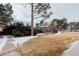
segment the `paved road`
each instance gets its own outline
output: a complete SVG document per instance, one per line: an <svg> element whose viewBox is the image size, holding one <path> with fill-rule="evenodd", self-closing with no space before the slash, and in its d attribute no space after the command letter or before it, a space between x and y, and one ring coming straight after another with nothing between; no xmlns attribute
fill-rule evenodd
<svg viewBox="0 0 79 59"><path fill-rule="evenodd" d="M79 56L79 40L76 41L71 45L69 49L64 52L64 56Z"/></svg>

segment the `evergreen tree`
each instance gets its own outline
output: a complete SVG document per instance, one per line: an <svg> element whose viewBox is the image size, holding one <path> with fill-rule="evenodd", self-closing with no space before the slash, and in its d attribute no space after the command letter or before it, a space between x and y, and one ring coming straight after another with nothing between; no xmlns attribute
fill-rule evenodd
<svg viewBox="0 0 79 59"><path fill-rule="evenodd" d="M9 4L11 3L6 3L8 4L0 4L0 20L2 23L2 25L6 26L8 24L13 20L12 16L13 10L12 9L12 5Z"/></svg>

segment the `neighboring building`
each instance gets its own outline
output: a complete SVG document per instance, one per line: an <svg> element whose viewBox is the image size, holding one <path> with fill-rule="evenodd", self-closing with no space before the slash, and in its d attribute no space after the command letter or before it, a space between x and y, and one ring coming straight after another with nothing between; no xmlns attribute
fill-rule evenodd
<svg viewBox="0 0 79 59"><path fill-rule="evenodd" d="M48 32L52 31L51 30L51 27L49 23L48 22L44 22L43 19L39 24L37 23L36 29L40 30L45 33Z"/></svg>
<svg viewBox="0 0 79 59"><path fill-rule="evenodd" d="M59 20L61 19L54 19L50 22L49 23L45 22L43 22L42 20L41 25L36 24L38 25L37 29L42 30L44 32L52 32L60 30L61 30L61 31L66 29L63 27L67 27L65 26L67 23L67 21L64 17L63 19Z"/></svg>

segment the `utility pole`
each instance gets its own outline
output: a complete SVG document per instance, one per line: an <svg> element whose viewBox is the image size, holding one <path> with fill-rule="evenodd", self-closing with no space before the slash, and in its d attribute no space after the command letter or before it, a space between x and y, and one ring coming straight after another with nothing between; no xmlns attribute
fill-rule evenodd
<svg viewBox="0 0 79 59"><path fill-rule="evenodd" d="M33 27L34 24L32 23L34 22L33 15L33 3L31 3L31 35L32 37L34 33L32 32L34 32Z"/></svg>

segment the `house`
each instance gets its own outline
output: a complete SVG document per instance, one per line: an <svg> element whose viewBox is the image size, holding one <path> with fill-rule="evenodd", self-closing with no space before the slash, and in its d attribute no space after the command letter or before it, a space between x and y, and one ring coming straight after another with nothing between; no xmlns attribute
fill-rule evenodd
<svg viewBox="0 0 79 59"><path fill-rule="evenodd" d="M65 18L61 19L53 19L51 22L47 23L49 22L44 22L43 19L37 27L37 29L42 30L44 32L55 32L62 31L66 31L67 29L68 24L67 23L67 19ZM41 24L41 25L40 26L40 24Z"/></svg>
<svg viewBox="0 0 79 59"><path fill-rule="evenodd" d="M50 23L49 23L45 21L46 22L43 21L39 23L37 27L36 25L36 29L42 31L43 33L50 32L51 32L51 28L52 29L50 25Z"/></svg>

